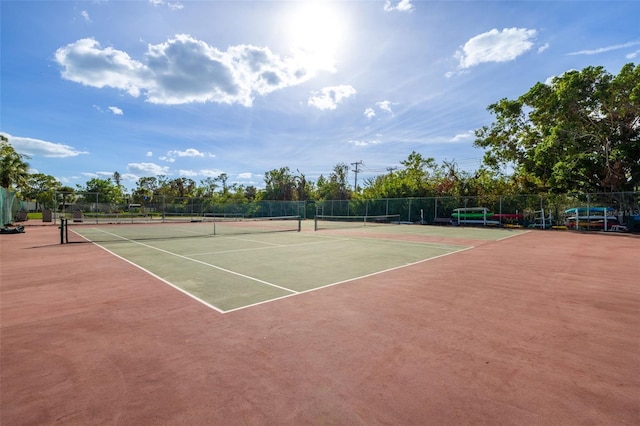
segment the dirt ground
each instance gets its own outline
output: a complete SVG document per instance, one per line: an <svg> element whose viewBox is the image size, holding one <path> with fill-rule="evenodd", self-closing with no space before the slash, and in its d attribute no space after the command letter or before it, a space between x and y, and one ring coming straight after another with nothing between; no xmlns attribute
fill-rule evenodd
<svg viewBox="0 0 640 426"><path fill-rule="evenodd" d="M628 235L587 234L557 231L535 231L501 241L480 241L473 249L376 276L225 314L218 313L93 244L59 244L55 226L28 226L26 234L0 235L0 425L86 424L143 425L420 425L429 424L640 425L640 238Z"/></svg>

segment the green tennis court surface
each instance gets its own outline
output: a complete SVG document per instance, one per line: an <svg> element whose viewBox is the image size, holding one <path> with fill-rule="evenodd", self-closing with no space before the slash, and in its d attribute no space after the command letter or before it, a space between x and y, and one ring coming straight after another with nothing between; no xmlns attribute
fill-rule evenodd
<svg viewBox="0 0 640 426"><path fill-rule="evenodd" d="M210 224L173 224L145 230L144 237L137 226L80 226L71 228L74 233L92 241L114 254L160 278L167 283L221 312L225 312L346 282L370 275L404 267L430 259L467 249L464 245L409 241L393 238L393 234L425 234L427 227L394 225L379 227L367 227L349 230L350 235L328 232L261 232L236 235L213 235L209 233ZM478 234L473 238L494 240L506 236L504 231L466 229L467 233ZM445 234L457 231L428 227L431 235ZM366 233L381 232L390 233L388 237L368 238Z"/></svg>
<svg viewBox="0 0 640 426"><path fill-rule="evenodd" d="M319 225L320 233L327 231L338 232L345 232L351 234L360 234L364 236L372 234L383 234L391 236L411 235L416 236L482 240L498 240L520 234L528 231L525 229L472 226L429 226L394 224L371 224L363 225L356 223L347 224L343 222L334 223L330 221L326 221Z"/></svg>

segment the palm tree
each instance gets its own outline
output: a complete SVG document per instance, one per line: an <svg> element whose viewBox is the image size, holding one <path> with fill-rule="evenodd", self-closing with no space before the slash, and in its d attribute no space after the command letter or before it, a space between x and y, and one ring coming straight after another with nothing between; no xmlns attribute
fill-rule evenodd
<svg viewBox="0 0 640 426"><path fill-rule="evenodd" d="M30 157L17 153L9 143L8 138L3 135L0 135L0 186L8 189L13 185L20 187L25 185L27 181L29 165L23 160Z"/></svg>

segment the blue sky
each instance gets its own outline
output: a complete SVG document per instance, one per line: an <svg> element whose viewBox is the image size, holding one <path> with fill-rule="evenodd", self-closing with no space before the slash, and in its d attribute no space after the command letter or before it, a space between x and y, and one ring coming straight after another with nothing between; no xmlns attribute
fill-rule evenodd
<svg viewBox="0 0 640 426"><path fill-rule="evenodd" d="M119 171L127 188L134 188L139 176L187 177L196 181L226 173L229 182L264 187L264 172L285 166L315 181L321 173L327 177L336 164L361 162L358 183L398 166L413 150L441 162L454 160L462 170L476 170L484 152L473 147L473 131L493 121L486 107L502 98L516 98L534 85L573 69L602 65L615 75L625 63L637 63L640 53L640 2L552 1L346 1L4 1L0 1L1 27L1 95L0 129L18 152L29 155L32 171L52 175L68 186L82 185L93 177L106 178Z"/></svg>

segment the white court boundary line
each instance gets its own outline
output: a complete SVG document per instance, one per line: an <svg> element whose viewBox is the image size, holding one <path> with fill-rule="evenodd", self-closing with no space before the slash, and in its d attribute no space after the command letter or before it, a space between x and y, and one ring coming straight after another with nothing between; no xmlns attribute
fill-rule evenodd
<svg viewBox="0 0 640 426"><path fill-rule="evenodd" d="M221 314L229 313L249 308L295 296L316 291L366 278L409 267L450 255L473 249L474 246L465 247L443 254L402 265L343 280L302 291L297 291L284 287L253 277L233 271L195 259L146 244L97 228L90 228L96 231L101 232L132 243L173 256L197 263L215 269L288 292L292 294L286 295L227 310L221 309L207 302L172 283L143 267L88 239L72 230L77 235L127 263L147 273L155 278L208 307ZM426 245L445 250L451 248L451 246L446 247L441 245L417 242L404 242L403 240L402 245ZM333 241L358 241L367 240L367 238L338 238ZM394 244L396 242L390 240L381 242ZM274 248L276 247L264 247L260 249ZM302 243L306 245L311 243Z"/></svg>
<svg viewBox="0 0 640 426"><path fill-rule="evenodd" d="M175 289L189 297L197 301L219 313L223 314L226 312L220 309L213 305L182 289L163 278L143 267L121 256L101 245L93 242L81 235L72 230L77 235L96 246L110 254L139 269Z"/></svg>
<svg viewBox="0 0 640 426"><path fill-rule="evenodd" d="M93 229L135 244L173 256L180 258L225 272L234 275L253 281L289 292L296 294L298 293L297 291L290 289L253 277L223 268L212 264L195 259L159 248L133 240L102 230L95 228L91 228Z"/></svg>
<svg viewBox="0 0 640 426"><path fill-rule="evenodd" d="M299 292L299 294L282 296L278 298L268 300L224 311L224 313L228 313L264 304L283 299L302 294L309 293L327 288L374 276L400 269L409 267L436 259L461 252L475 248L474 246L470 246L458 250L410 263L367 274L349 279L339 281Z"/></svg>

